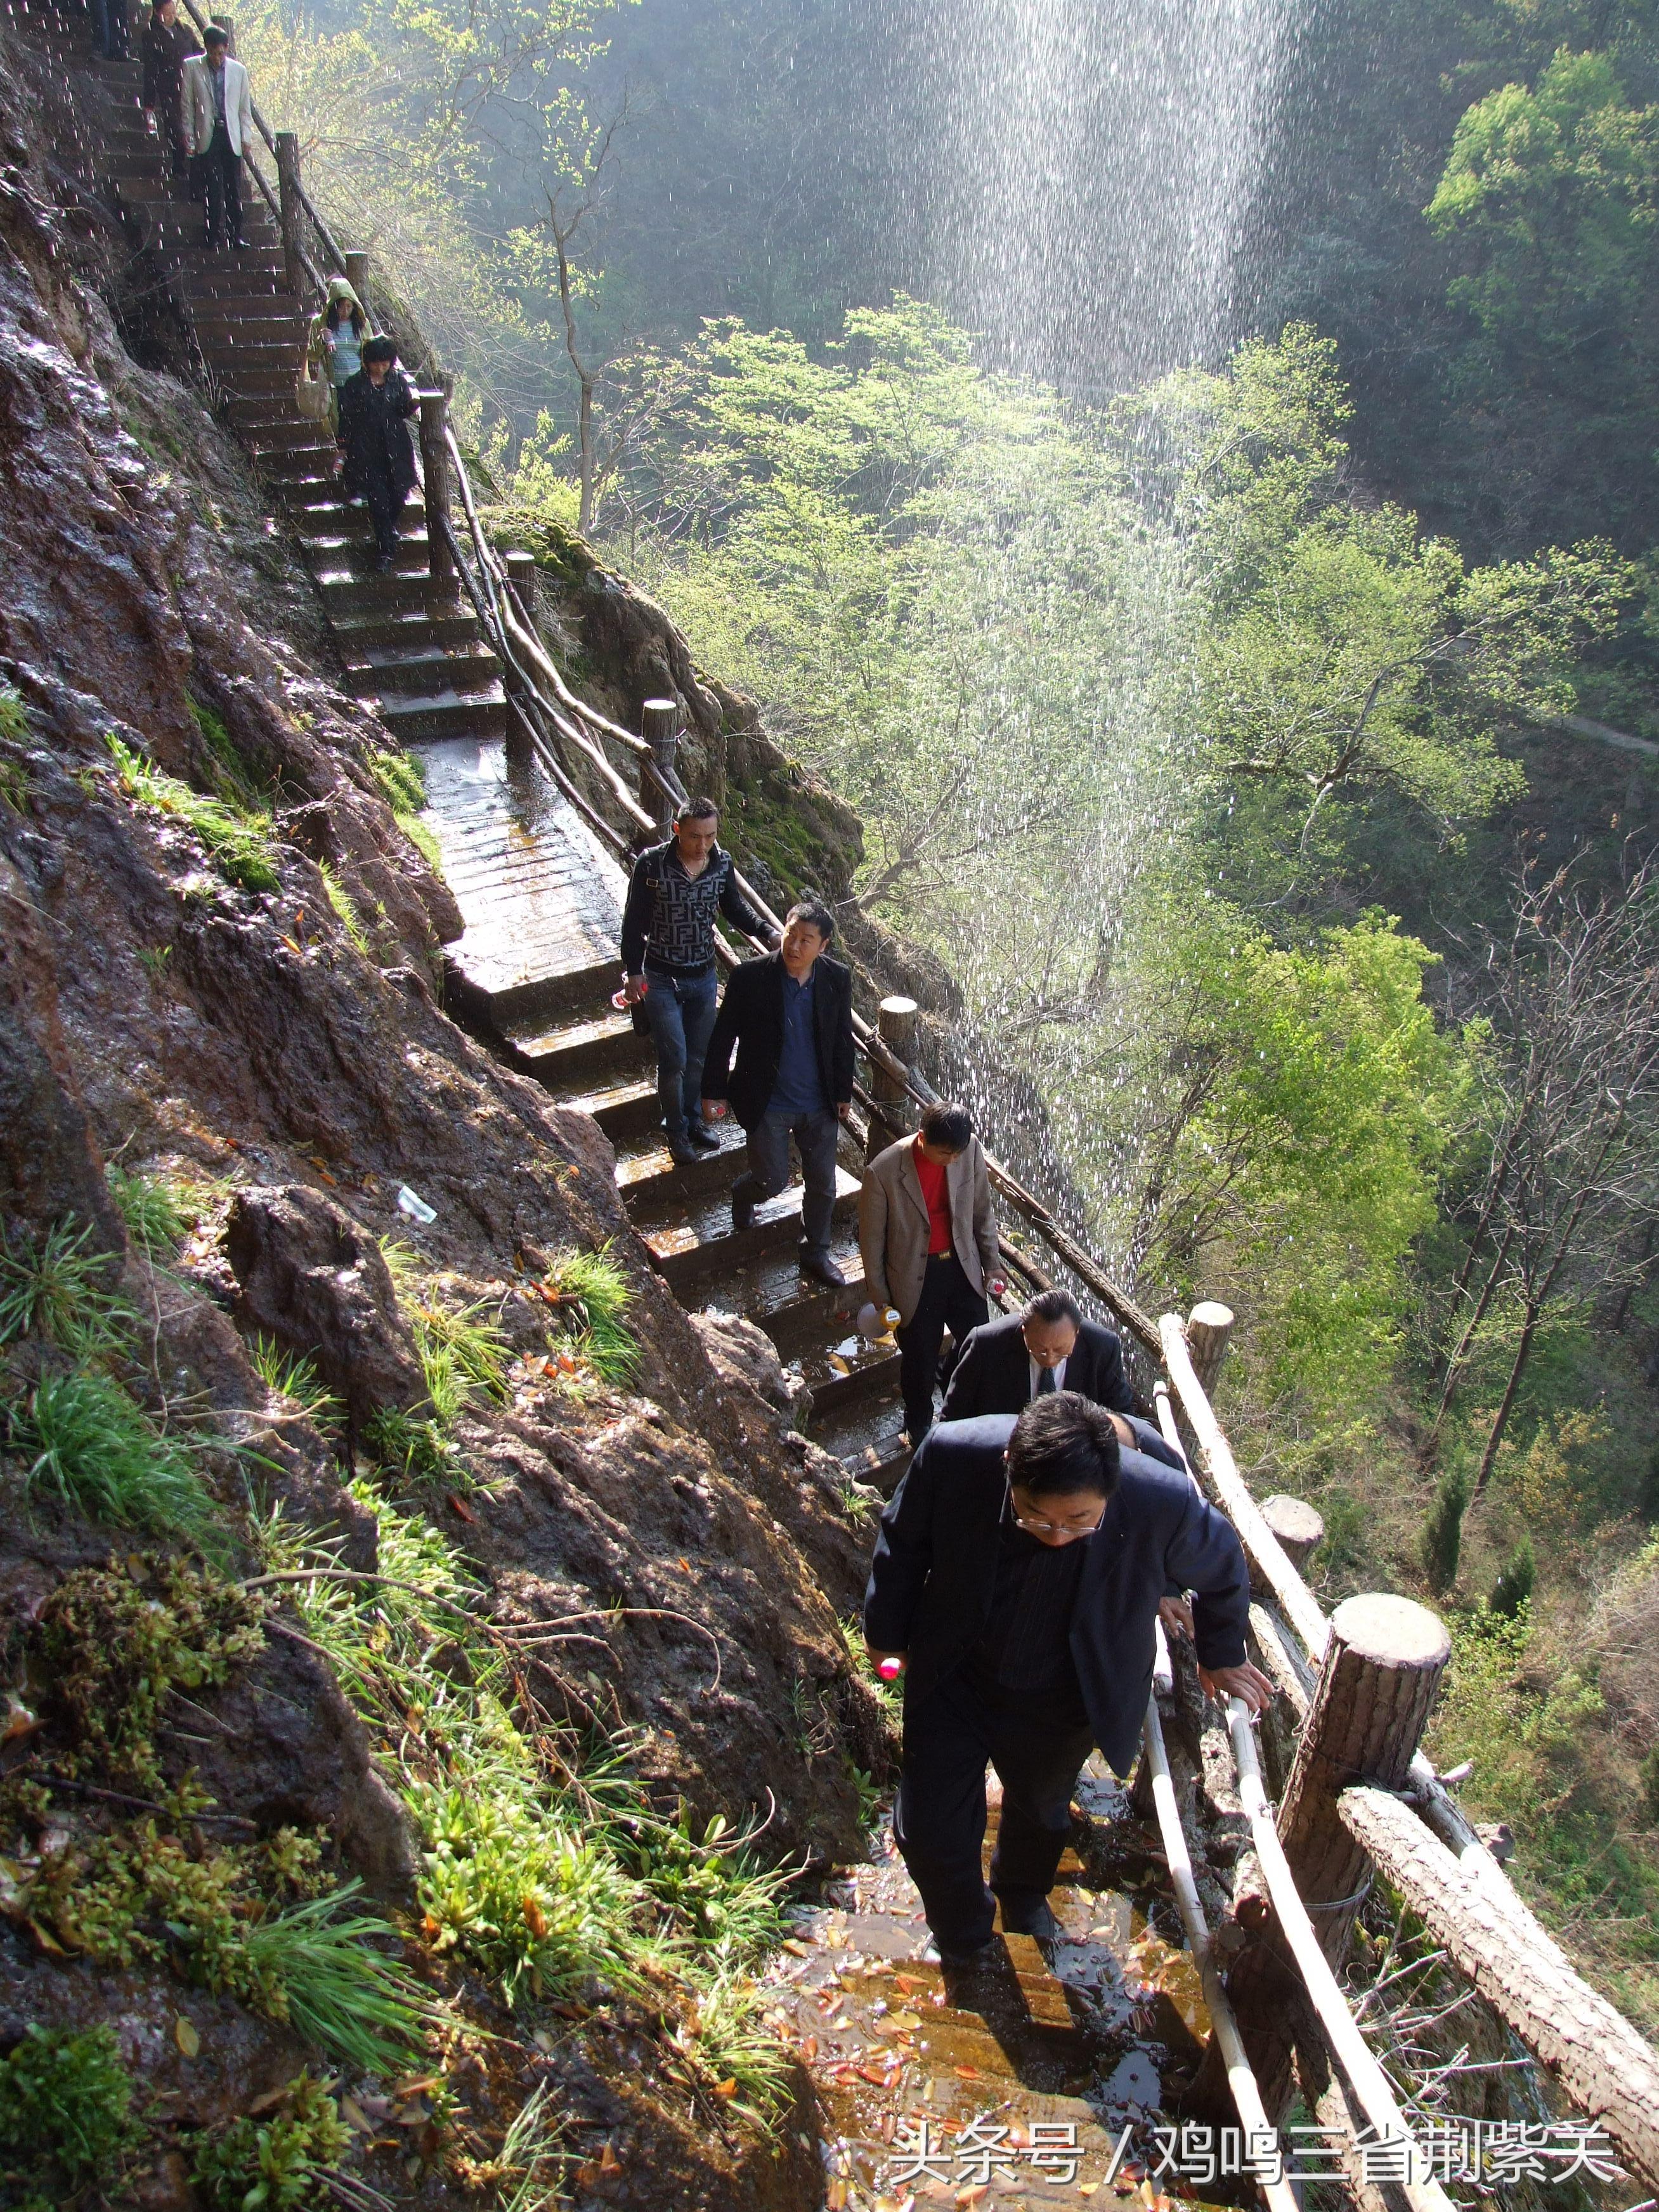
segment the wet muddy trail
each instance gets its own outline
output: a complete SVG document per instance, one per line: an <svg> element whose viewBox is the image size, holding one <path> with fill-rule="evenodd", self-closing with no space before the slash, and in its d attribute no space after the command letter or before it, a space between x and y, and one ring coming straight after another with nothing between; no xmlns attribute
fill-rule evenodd
<svg viewBox="0 0 1659 2212"><path fill-rule="evenodd" d="M1077 1825L1051 1902L1063 1936L1045 1945L1021 1935L1006 1938L992 1970L967 1975L921 1960L929 1932L884 1820L867 1863L844 1873L817 1908L804 1913L767 1978L772 2021L811 2069L820 2101L829 2212L902 2212L908 2202L1001 2212L1046 2204L1138 2202L1159 2212L1173 2203L1146 2175L1159 2156L1151 2130L1194 2074L1210 2032L1196 1975L1186 1950L1157 1832L1134 1817L1125 1793L1097 1757L1079 1783ZM988 1862L998 1816L994 1784Z"/></svg>

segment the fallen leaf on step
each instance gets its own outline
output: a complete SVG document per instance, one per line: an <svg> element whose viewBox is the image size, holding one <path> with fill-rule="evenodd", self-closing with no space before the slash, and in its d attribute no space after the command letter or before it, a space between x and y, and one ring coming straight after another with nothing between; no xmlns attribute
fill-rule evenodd
<svg viewBox="0 0 1659 2212"><path fill-rule="evenodd" d="M888 2014L888 2025L890 2028L907 2032L917 2030L921 2024L919 2015L908 2010L899 2010Z"/></svg>
<svg viewBox="0 0 1659 2212"><path fill-rule="evenodd" d="M849 2185L844 2178L833 2178L826 2184L825 2198L826 2212L844 2212L848 2203Z"/></svg>
<svg viewBox="0 0 1659 2212"><path fill-rule="evenodd" d="M289 2100L292 2094L291 2085L284 2084L266 2093L256 2099L245 2109L246 2117L257 2118L274 2109Z"/></svg>
<svg viewBox="0 0 1659 2212"><path fill-rule="evenodd" d="M803 1958L811 1956L811 1947L798 1939L789 1938L783 1941L781 1947L785 1951Z"/></svg>
<svg viewBox="0 0 1659 2212"><path fill-rule="evenodd" d="M421 2096L443 2085L445 2076L441 2073L429 2073L418 2076L407 2078L395 2085L392 2094L401 2099Z"/></svg>
<svg viewBox="0 0 1659 2212"><path fill-rule="evenodd" d="M602 2148L599 2163L599 2170L602 2174L613 2174L623 2171L623 2163L617 2154L611 2142L608 2138ZM718 2088L716 2094L722 2094Z"/></svg>
<svg viewBox="0 0 1659 2212"><path fill-rule="evenodd" d="M192 2059L198 2055L201 2048L201 2040L198 2030L188 2017L181 2014L176 2018L173 2033L176 2045L183 2055Z"/></svg>
<svg viewBox="0 0 1659 2212"><path fill-rule="evenodd" d="M353 2130L361 2134L373 2134L375 2124L349 2095L341 2098L339 2109L342 2117Z"/></svg>
<svg viewBox="0 0 1659 2212"><path fill-rule="evenodd" d="M729 2077L726 2080L714 2085L713 2094L718 2098L726 2101L730 2101L736 2098L738 2086L735 2077Z"/></svg>
<svg viewBox="0 0 1659 2212"><path fill-rule="evenodd" d="M534 1893L527 1893L523 1896L521 1907L524 1921L531 1934L539 1942L548 1934L548 1924L544 1912Z"/></svg>
<svg viewBox="0 0 1659 2212"><path fill-rule="evenodd" d="M454 1492L447 1492L447 1502L451 1509L462 1521L470 1524L476 1523L478 1517L476 1512L461 1498Z"/></svg>

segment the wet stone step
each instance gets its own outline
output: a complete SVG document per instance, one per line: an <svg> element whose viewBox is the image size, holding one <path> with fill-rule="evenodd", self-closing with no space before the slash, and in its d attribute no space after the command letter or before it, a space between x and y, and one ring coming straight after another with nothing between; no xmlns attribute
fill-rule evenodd
<svg viewBox="0 0 1659 2212"><path fill-rule="evenodd" d="M732 1230L729 1197L723 1195L711 1202L693 1200L675 1219L647 1227L636 1222L665 1280L679 1292L716 1271L744 1268L763 1254L799 1245L801 1235L800 1210L803 1190L797 1185L757 1208L752 1226L741 1232ZM845 1216L855 1208L858 1184L845 1170L838 1170L836 1206Z"/></svg>
<svg viewBox="0 0 1659 2212"><path fill-rule="evenodd" d="M630 1017L607 1010L605 1015L550 1024L538 1023L521 1024L509 1032L507 1041L520 1072L532 1074L556 1095L567 1089L573 1092L591 1091L601 1079L621 1073L642 1073L650 1065L650 1042L635 1030Z"/></svg>
<svg viewBox="0 0 1659 2212"><path fill-rule="evenodd" d="M813 1440L842 1461L851 1476L884 1496L889 1495L908 1465L909 1451L902 1432L903 1412L896 1393L897 1374L893 1376L893 1395L874 1401L857 1402L821 1413L816 1410L809 1429Z"/></svg>
<svg viewBox="0 0 1659 2212"><path fill-rule="evenodd" d="M646 1139L619 1152L616 1178L632 1214L654 1216L685 1206L728 1195L733 1180L745 1164L746 1151L742 1131L720 1125L714 1132L720 1139L720 1150L703 1154L694 1165L676 1164L668 1149L665 1133L654 1126Z"/></svg>
<svg viewBox="0 0 1659 2212"><path fill-rule="evenodd" d="M1089 1870L1091 1837L1139 1832L1120 1788L1096 1759L1079 1784L1075 1850L1066 1851L1051 1901L1062 1934L1050 1943L1017 1935L1001 1938L986 1970L966 1973L923 1960L928 1935L917 1898L884 1821L866 1863L845 1871L823 1906L804 1911L763 1980L768 2020L811 2071L823 2118L829 2207L851 2209L903 2203L973 2205L977 2212L1044 2203L1141 2203L1147 2129L1196 2070L1209 2030L1191 1960L1175 1937L1176 1914L1153 1856L1144 1856L1133 1887L1108 1886ZM997 1810L994 1783L985 1860L994 1847Z"/></svg>
<svg viewBox="0 0 1659 2212"><path fill-rule="evenodd" d="M830 1421L852 1409L895 1397L898 1389L899 1356L890 1343L866 1346L853 1331L827 1347L815 1352L791 1364L811 1390L815 1421Z"/></svg>

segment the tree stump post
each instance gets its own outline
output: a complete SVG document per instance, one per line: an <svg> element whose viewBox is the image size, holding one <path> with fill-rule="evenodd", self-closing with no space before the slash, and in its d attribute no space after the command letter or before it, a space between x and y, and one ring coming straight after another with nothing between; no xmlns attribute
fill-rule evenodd
<svg viewBox="0 0 1659 2212"><path fill-rule="evenodd" d="M302 301L305 295L301 231L300 160L297 134L289 130L276 133L276 161L277 173L280 225L286 287L296 300Z"/></svg>
<svg viewBox="0 0 1659 2212"><path fill-rule="evenodd" d="M447 535L450 513L449 461L446 441L447 393L441 388L419 394L420 432L430 575L435 580L447 580L454 571Z"/></svg>
<svg viewBox="0 0 1659 2212"><path fill-rule="evenodd" d="M369 256L366 251L354 250L344 252L344 274L364 311L365 316L368 317L368 287Z"/></svg>
<svg viewBox="0 0 1659 2212"><path fill-rule="evenodd" d="M1275 1494L1261 1502L1261 1515L1292 1565L1301 1572L1310 1554L1325 1537L1323 1518L1310 1503L1286 1495ZM1252 1595L1258 1600L1271 1603L1273 1594L1260 1579L1253 1562L1251 1572Z"/></svg>
<svg viewBox="0 0 1659 2212"><path fill-rule="evenodd" d="M534 619L537 564L533 555L526 551L515 550L506 552L501 557L508 582L514 589L521 609L527 619Z"/></svg>
<svg viewBox="0 0 1659 2212"><path fill-rule="evenodd" d="M1404 1786L1450 1656L1449 1638L1437 1617L1410 1600L1379 1593L1355 1597L1336 1608L1312 1706L1276 1815L1279 1837L1327 1959L1340 1967L1370 1876L1371 1861L1341 1819L1337 1802L1343 1790L1361 1780L1393 1791ZM1285 1957L1275 1920L1240 1953L1228 1984L1269 2113L1281 2112L1291 2091L1292 2037L1286 2031L1302 1983Z"/></svg>
<svg viewBox="0 0 1659 2212"><path fill-rule="evenodd" d="M1233 1310L1215 1301L1205 1301L1194 1305L1186 1321L1185 1329L1194 1372L1206 1396L1212 1400L1235 1321Z"/></svg>
<svg viewBox="0 0 1659 2212"><path fill-rule="evenodd" d="M641 757L639 786L640 804L653 817L659 836L667 836L678 815L678 804L659 775L672 784L680 737L678 702L672 698L653 697L644 701L641 712L641 734L651 749L648 759Z"/></svg>
<svg viewBox="0 0 1659 2212"><path fill-rule="evenodd" d="M902 1081L874 1061L871 1062L870 1089L872 1098L887 1118L873 1115L869 1118L866 1158L872 1158L895 1139L887 1121L902 1128L907 1121L908 1094ZM877 1029L879 1038L907 1070L914 1065L919 1026L919 1004L908 997L895 996L882 1000L878 1010Z"/></svg>

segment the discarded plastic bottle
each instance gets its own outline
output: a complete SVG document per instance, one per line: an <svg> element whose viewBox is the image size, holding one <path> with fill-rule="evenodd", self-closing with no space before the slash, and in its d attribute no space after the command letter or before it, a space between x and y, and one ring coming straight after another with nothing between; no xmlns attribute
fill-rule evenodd
<svg viewBox="0 0 1659 2212"><path fill-rule="evenodd" d="M397 1209L412 1219L423 1224L428 1224L436 1220L436 1211L405 1184L398 1188L396 1200Z"/></svg>

